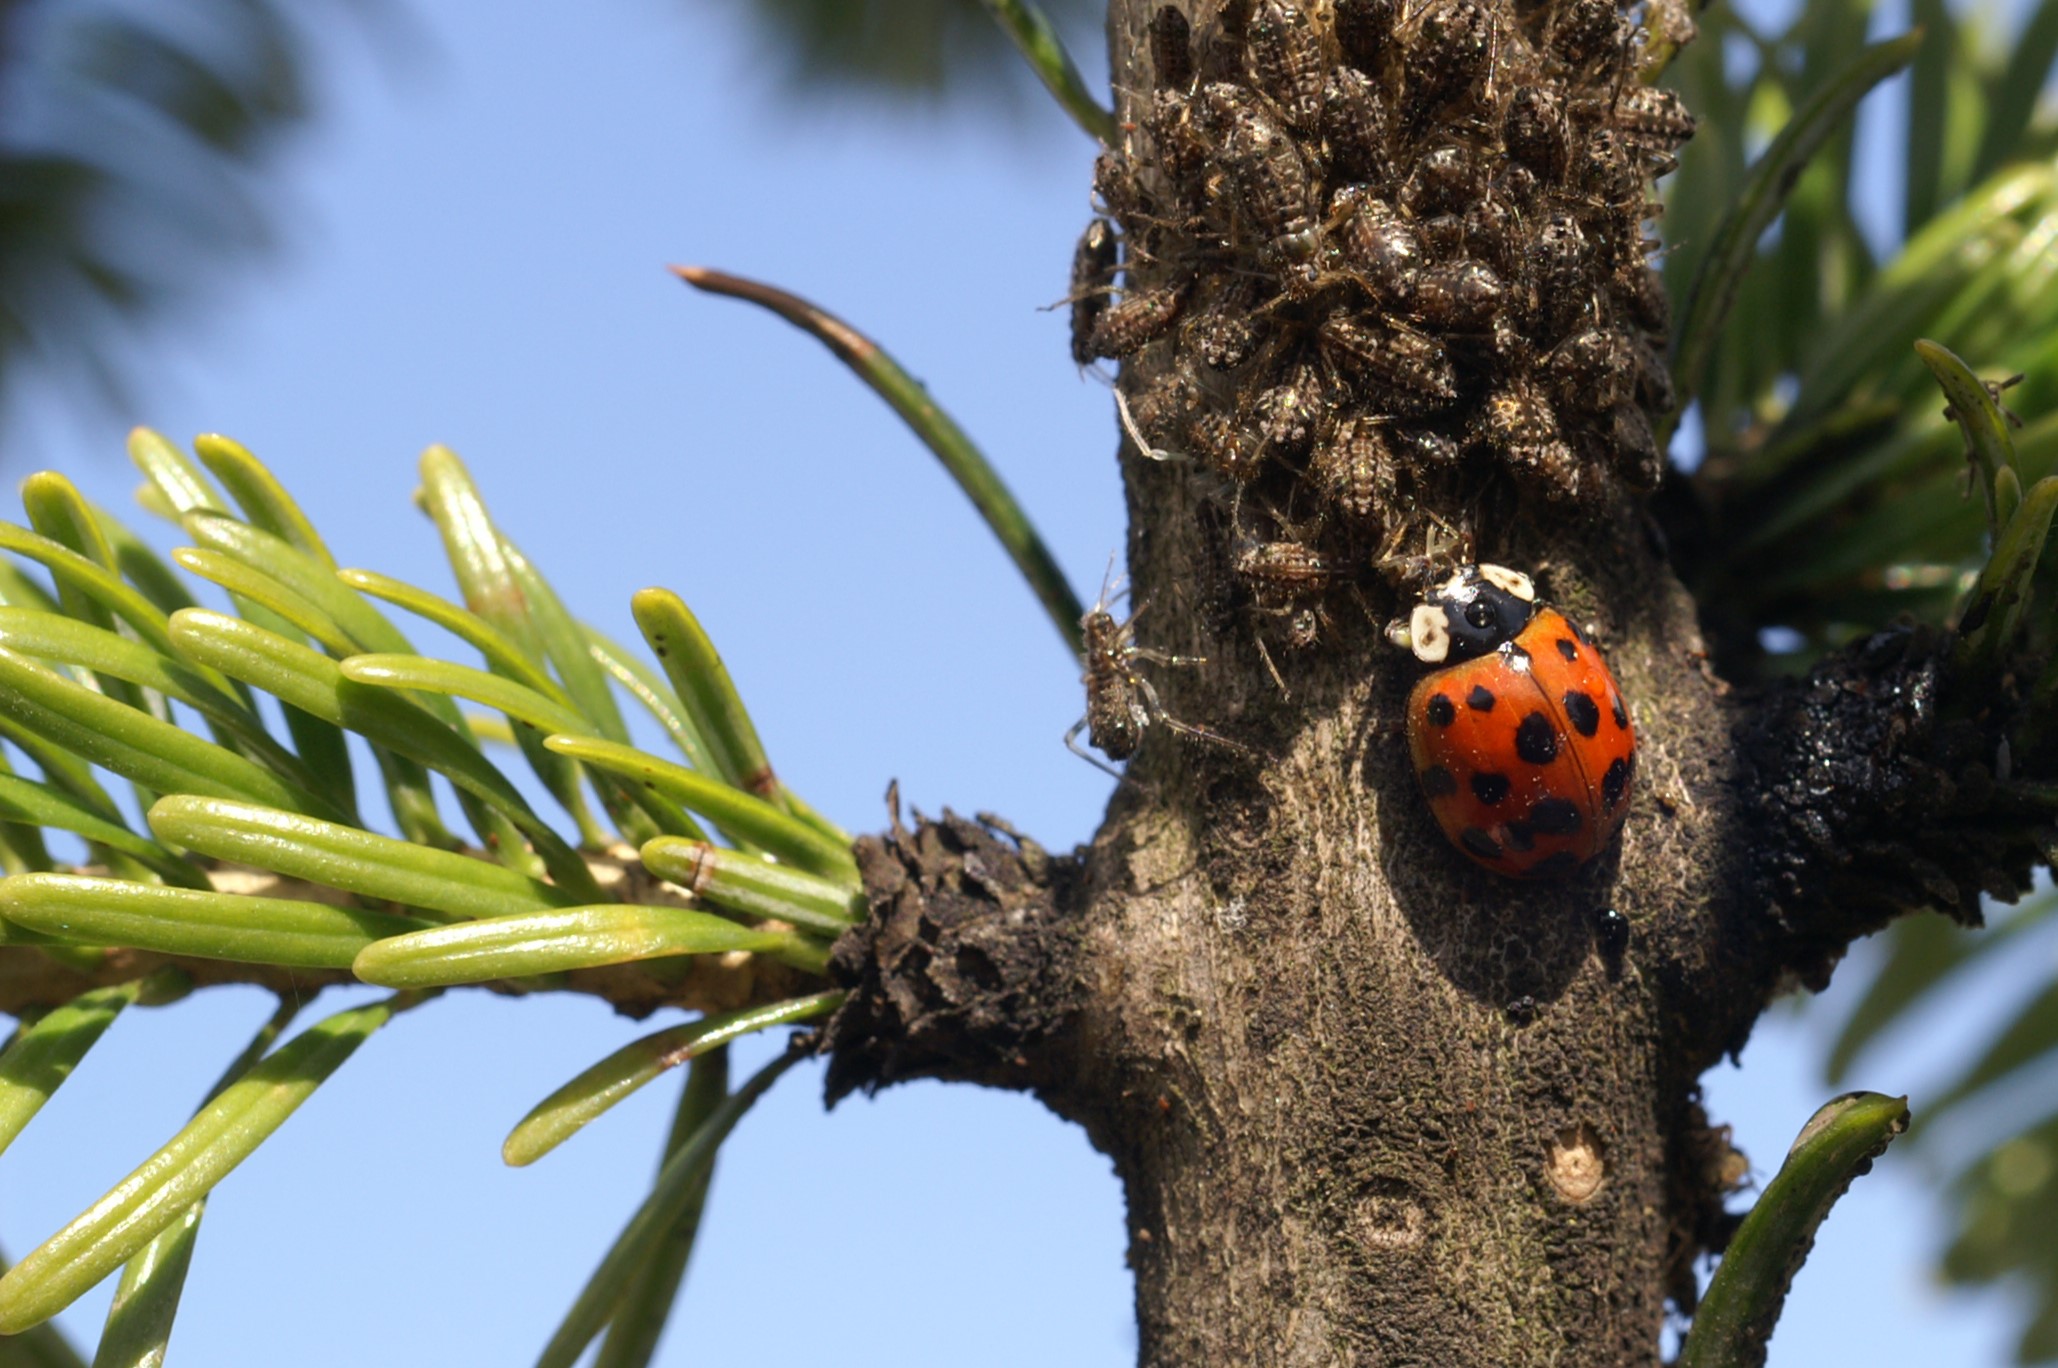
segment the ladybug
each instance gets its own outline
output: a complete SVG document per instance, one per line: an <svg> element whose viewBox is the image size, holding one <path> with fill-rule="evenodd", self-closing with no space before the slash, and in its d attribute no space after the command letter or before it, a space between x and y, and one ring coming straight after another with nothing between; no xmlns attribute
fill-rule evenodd
<svg viewBox="0 0 2058 1368"><path fill-rule="evenodd" d="M1569 876L1609 844L1626 814L1635 768L1635 731L1615 680L1599 652L1565 616L1538 604L1530 577L1495 565L1471 565L1432 591L1388 635L1435 669L1415 685L1407 706L1407 735L1420 786L1443 832L1469 859L1498 873L1519 879Z"/></svg>

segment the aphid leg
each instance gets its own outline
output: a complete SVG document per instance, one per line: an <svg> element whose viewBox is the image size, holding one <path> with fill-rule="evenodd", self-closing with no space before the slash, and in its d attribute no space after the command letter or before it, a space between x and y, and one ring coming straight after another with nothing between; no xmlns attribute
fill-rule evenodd
<svg viewBox="0 0 2058 1368"><path fill-rule="evenodd" d="M1134 681L1148 713L1152 720L1176 732L1230 749L1254 760L1262 759L1259 753L1204 726L1181 721L1171 716L1163 707L1153 686L1141 676L1135 676Z"/></svg>
<svg viewBox="0 0 2058 1368"><path fill-rule="evenodd" d="M1121 388L1117 386L1114 391L1119 418L1124 430L1139 453L1146 458L1155 461L1179 461L1187 459L1184 454L1154 447L1147 440L1136 423Z"/></svg>

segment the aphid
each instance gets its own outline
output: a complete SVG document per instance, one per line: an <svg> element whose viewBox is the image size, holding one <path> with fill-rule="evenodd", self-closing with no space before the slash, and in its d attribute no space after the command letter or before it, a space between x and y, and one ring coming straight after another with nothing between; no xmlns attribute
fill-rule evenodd
<svg viewBox="0 0 2058 1368"><path fill-rule="evenodd" d="M1461 210L1478 197L1483 176L1479 161L1472 149L1457 143L1443 143L1426 151L1417 160L1401 192L1403 208L1419 219Z"/></svg>
<svg viewBox="0 0 2058 1368"><path fill-rule="evenodd" d="M1613 291L1619 304L1643 331L1661 336L1668 336L1671 330L1670 305L1660 276L1646 265L1639 263L1618 269L1612 280Z"/></svg>
<svg viewBox="0 0 2058 1368"><path fill-rule="evenodd" d="M1263 439L1246 429L1229 415L1214 411L1198 413L1189 425L1187 432L1189 443L1197 459L1217 474L1236 483L1246 483L1255 477L1266 453Z"/></svg>
<svg viewBox="0 0 2058 1368"><path fill-rule="evenodd" d="M1488 267L1476 261L1459 261L1421 271L1415 276L1405 304L1406 313L1429 328L1448 333L1476 333L1486 329L1502 306L1506 291L1499 277Z"/></svg>
<svg viewBox="0 0 2058 1368"><path fill-rule="evenodd" d="M1191 43L1191 27L1186 15L1175 6L1169 4L1160 7L1153 15L1148 26L1149 49L1157 87L1183 92L1193 85L1195 71Z"/></svg>
<svg viewBox="0 0 2058 1368"><path fill-rule="evenodd" d="M1105 150L1096 158L1092 181L1093 188L1105 213L1127 225L1135 225L1145 219L1143 195L1126 155L1114 150Z"/></svg>
<svg viewBox="0 0 2058 1368"><path fill-rule="evenodd" d="M1072 261L1070 299L1070 349L1075 363L1083 367L1092 363L1096 355L1092 346L1093 331L1111 301L1106 288L1117 262L1119 244L1111 224L1106 219L1096 217L1089 224L1079 240Z"/></svg>
<svg viewBox="0 0 2058 1368"><path fill-rule="evenodd" d="M1334 567L1322 553L1303 543L1295 541L1248 543L1236 554L1234 570L1250 587L1261 606L1275 608L1297 603L1326 589L1334 576Z"/></svg>
<svg viewBox="0 0 2058 1368"><path fill-rule="evenodd" d="M1125 293L1121 301L1106 308L1089 333L1089 349L1094 356L1114 359L1128 356L1162 335L1178 320L1191 282L1182 282L1174 285L1149 288Z"/></svg>
<svg viewBox="0 0 2058 1368"><path fill-rule="evenodd" d="M1554 336L1565 331L1568 324L1589 307L1594 292L1592 253L1586 236L1577 219L1568 214L1552 214L1540 227L1529 245L1527 265L1547 331Z"/></svg>
<svg viewBox="0 0 2058 1368"><path fill-rule="evenodd" d="M1628 485L1640 492L1648 492L1657 488L1664 474L1665 460L1644 411L1633 405L1623 405L1613 410L1610 419L1610 432L1616 464Z"/></svg>
<svg viewBox="0 0 2058 1368"><path fill-rule="evenodd" d="M1282 275L1282 282L1291 293L1304 293L1319 275L1318 259L1322 240L1321 227L1314 217L1309 174L1292 136L1233 85L1217 83L1208 87L1203 98L1204 116L1217 137L1217 157L1228 178L1236 202L1260 240L1259 258Z"/></svg>
<svg viewBox="0 0 2058 1368"><path fill-rule="evenodd" d="M1410 464L1426 466L1447 466L1455 464L1462 455L1462 445L1450 435L1436 428L1413 424L1394 424L1387 429L1389 442L1400 456Z"/></svg>
<svg viewBox="0 0 2058 1368"><path fill-rule="evenodd" d="M1328 162L1332 174L1355 178L1386 180L1390 176L1387 159L1389 115L1386 103L1373 79L1354 66L1340 66L1331 73L1326 89L1322 127L1328 150Z"/></svg>
<svg viewBox="0 0 2058 1368"><path fill-rule="evenodd" d="M1170 444L1185 428L1204 398L1198 383L1182 361L1157 372L1139 390L1121 401L1121 407L1127 411L1131 421L1147 438L1138 445L1148 449Z"/></svg>
<svg viewBox="0 0 2058 1368"><path fill-rule="evenodd" d="M1559 404L1567 410L1584 413L1599 413L1632 401L1636 381L1635 360L1628 340L1618 331L1590 329L1571 335L1557 345L1545 360L1544 373Z"/></svg>
<svg viewBox="0 0 2058 1368"><path fill-rule="evenodd" d="M1512 91L1503 120L1503 141L1509 156L1529 167L1547 183L1556 184L1564 179L1570 156L1570 137L1561 97L1551 89L1538 85L1523 85Z"/></svg>
<svg viewBox="0 0 2058 1368"><path fill-rule="evenodd" d="M1551 493L1568 497L1577 495L1581 470L1578 460L1564 441L1552 406L1528 380L1517 379L1489 396L1482 410L1483 437L1505 462L1520 471L1542 479Z"/></svg>
<svg viewBox="0 0 2058 1368"><path fill-rule="evenodd" d="M1406 329L1358 322L1337 314L1321 323L1317 340L1345 373L1358 379L1360 391L1378 413L1416 416L1448 406L1457 396L1455 369L1441 344L1426 335Z"/></svg>
<svg viewBox="0 0 2058 1368"><path fill-rule="evenodd" d="M1223 371L1240 367L1252 357L1258 341L1257 329L1246 307L1231 299L1228 307L1212 310L1192 319L1187 326L1185 337L1186 348L1212 370Z"/></svg>
<svg viewBox="0 0 2058 1368"><path fill-rule="evenodd" d="M1362 414L1343 419L1319 442L1310 467L1311 476L1330 503L1349 523L1361 528L1377 527L1397 501L1397 470L1392 452L1378 423Z"/></svg>
<svg viewBox="0 0 2058 1368"><path fill-rule="evenodd" d="M1361 185L1340 189L1332 201L1332 213L1343 217L1341 236L1344 257L1375 295L1394 305L1404 298L1425 258L1422 242L1413 228L1389 205Z"/></svg>
<svg viewBox="0 0 2058 1368"><path fill-rule="evenodd" d="M1256 0L1245 33L1245 56L1252 86L1274 102L1288 125L1302 133L1313 132L1321 118L1328 67L1321 44L1308 15L1296 0Z"/></svg>
<svg viewBox="0 0 2058 1368"><path fill-rule="evenodd" d="M1575 69L1588 70L1604 58L1620 61L1627 53L1626 22L1612 0L1565 0L1554 10L1553 21L1545 40L1554 53Z"/></svg>
<svg viewBox="0 0 2058 1368"><path fill-rule="evenodd" d="M1599 204L1611 206L1634 204L1638 221L1642 216L1643 171L1632 154L1627 139L1614 128L1603 126L1592 130L1576 145L1569 177Z"/></svg>
<svg viewBox="0 0 2058 1368"><path fill-rule="evenodd" d="M1145 129L1157 151L1160 166L1189 212L1198 212L1204 201L1209 147L1193 120L1190 100L1183 91L1162 88L1153 92L1150 112L1145 117Z"/></svg>
<svg viewBox="0 0 2058 1368"><path fill-rule="evenodd" d="M1635 766L1635 735L1618 686L1601 655L1564 616L1538 604L1530 577L1501 566L1468 565L1432 592L1388 636L1435 670L1416 684L1406 708L1410 752L1423 794L1446 837L1469 859L1498 873L1517 878L1560 877L1574 873L1612 841L1626 815Z"/></svg>
<svg viewBox="0 0 2058 1368"><path fill-rule="evenodd" d="M1085 731L1090 744L1112 760L1125 760L1134 754L1151 724L1249 754L1245 748L1201 726L1180 721L1166 713L1151 682L1134 667L1136 661L1175 666L1205 663L1199 658L1171 655L1136 645L1132 629L1141 607L1120 623L1107 611L1105 589L1101 601L1081 619L1086 714L1065 733L1066 747L1103 770L1109 768L1077 746L1078 736Z"/></svg>
<svg viewBox="0 0 2058 1368"><path fill-rule="evenodd" d="M1670 90L1632 83L1620 89L1609 111L1610 120L1636 150L1662 169L1653 173L1662 175L1677 167L1676 153L1694 136L1696 122L1676 93Z"/></svg>
<svg viewBox="0 0 2058 1368"><path fill-rule="evenodd" d="M1415 21L1404 60L1410 109L1420 118L1433 114L1437 107L1461 95L1490 70L1498 42L1498 27L1494 14L1477 0L1431 0Z"/></svg>
<svg viewBox="0 0 2058 1368"><path fill-rule="evenodd" d="M1258 431L1274 450L1287 455L1296 455L1307 450L1318 427L1327 420L1334 406L1321 372L1316 366L1303 362L1288 369L1284 380L1260 393L1252 404L1253 415Z"/></svg>
<svg viewBox="0 0 2058 1368"><path fill-rule="evenodd" d="M1333 0L1333 17L1335 34L1346 61L1361 72L1376 73L1383 55L1390 45L1401 10L1400 0Z"/></svg>

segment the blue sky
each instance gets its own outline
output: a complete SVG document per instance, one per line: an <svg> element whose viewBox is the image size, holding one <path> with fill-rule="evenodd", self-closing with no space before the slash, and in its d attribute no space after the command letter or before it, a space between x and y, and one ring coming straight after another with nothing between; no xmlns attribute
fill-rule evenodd
<svg viewBox="0 0 2058 1368"><path fill-rule="evenodd" d="M964 501L890 414L817 346L746 306L693 295L662 270L676 260L763 276L818 299L889 345L984 444L1087 594L1123 535L1108 391L1073 371L1058 311L1093 150L1055 111L1032 105L1014 128L954 111L790 104L729 7L626 0L572 7L466 1L413 11L415 55L396 64L347 32L326 42L319 79L328 111L270 182L288 247L155 338L132 411L92 412L46 397L16 416L5 457L12 472L58 467L107 504L129 506L128 425L232 434L275 466L344 560L445 589L434 530L407 504L421 447L444 441L465 457L501 521L579 613L629 638L628 595L653 583L684 593L720 645L788 781L847 826L877 827L889 777L920 808L995 809L1054 847L1088 838L1111 783L1059 744L1081 705L1075 665ZM528 1171L501 1166L500 1139L535 1100L640 1029L587 1002L454 996L404 1017L372 1041L211 1203L172 1352L173 1364L365 1363L512 1364L531 1358L649 1180L672 1097L654 1087ZM726 1149L688 1289L659 1362L1123 1365L1135 1346L1119 1188L1081 1136L1023 1098L922 1084L821 1112L818 1071L784 1081ZM0 1242L16 1257L88 1204L171 1133L267 1010L258 995L225 990L119 1024L0 1166ZM1920 1163L1894 1153L1830 1221L1771 1350L1774 1368L1891 1354L1914 1363L2000 1364L2010 1337L1996 1297L1947 1297L1930 1287L1922 1260L1937 1234ZM1708 1077L1710 1108L1766 1171L1827 1090L1814 1071L1832 1003L1767 1021L1743 1061ZM64 1319L90 1345L107 1301L103 1288ZM1960 1036L1956 1018L1919 1033L1932 1066ZM1858 1080L1901 1092L1914 1076Z"/></svg>

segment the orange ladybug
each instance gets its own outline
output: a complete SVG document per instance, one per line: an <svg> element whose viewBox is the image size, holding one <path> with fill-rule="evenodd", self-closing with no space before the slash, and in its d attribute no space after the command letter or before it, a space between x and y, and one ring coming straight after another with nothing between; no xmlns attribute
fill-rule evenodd
<svg viewBox="0 0 2058 1368"><path fill-rule="evenodd" d="M1445 834L1465 855L1486 868L1512 878L1546 878L1570 875L1608 846L1626 814L1635 768L1635 732L1615 679L1595 647L1562 615L1538 604L1530 577L1497 565L1467 566L1431 592L1388 635L1435 669L1414 687L1407 706L1407 734L1420 786Z"/></svg>

